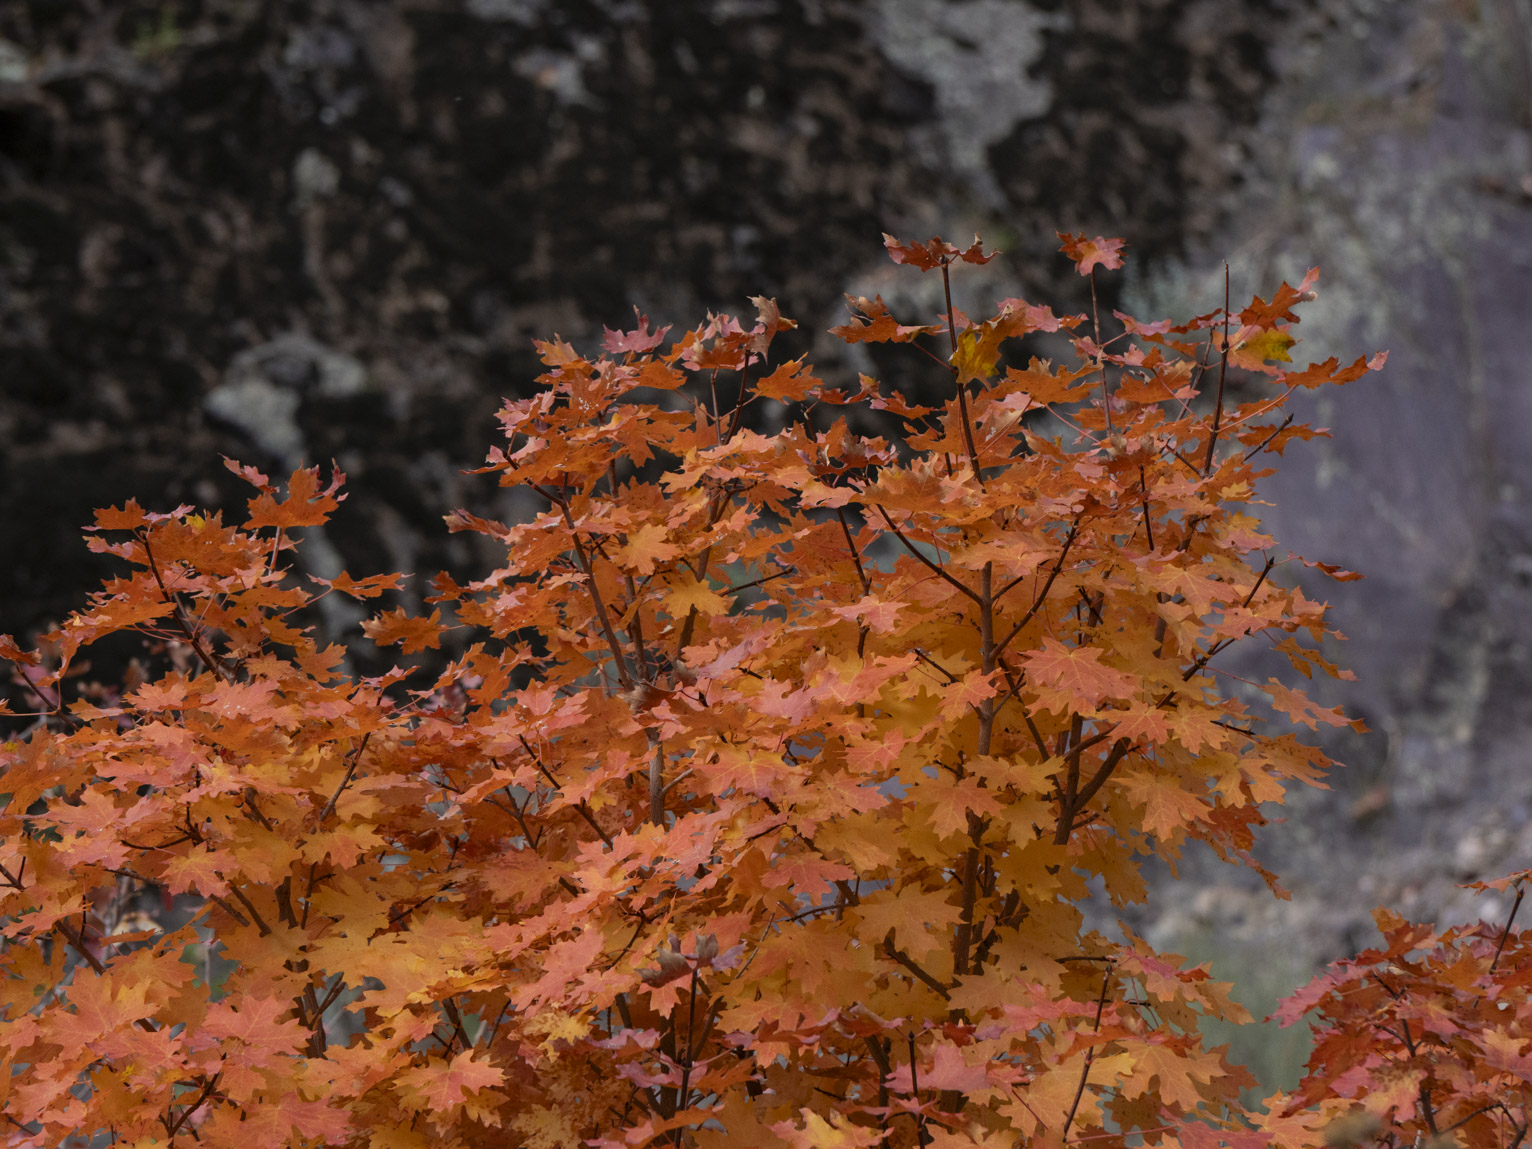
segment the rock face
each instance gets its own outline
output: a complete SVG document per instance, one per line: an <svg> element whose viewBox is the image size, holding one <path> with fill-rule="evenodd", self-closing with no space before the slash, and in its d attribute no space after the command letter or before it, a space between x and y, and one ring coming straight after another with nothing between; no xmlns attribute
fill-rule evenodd
<svg viewBox="0 0 1532 1149"><path fill-rule="evenodd" d="M1334 793L1300 801L1263 847L1296 896L1280 905L1192 858L1197 884L1163 890L1155 940L1268 970L1273 992L1367 939L1367 910L1381 901L1425 917L1490 913L1452 883L1529 863L1532 781L1520 745L1532 719L1528 676L1532 394L1521 350L1532 258L1532 67L1527 4L1316 0L1034 0L332 0L179 4L34 1L0 11L0 516L19 542L0 571L0 631L25 633L62 616L101 575L78 540L93 505L240 504L220 453L273 468L337 458L353 496L313 557L326 568L477 572L485 559L439 521L455 505L489 516L508 513L499 491L463 475L491 443L499 398L535 387L532 336L589 341L639 308L663 324L773 294L828 374L873 370L913 392L943 382L903 358L844 353L818 333L837 319L841 291L900 293L908 307L934 307L921 282L890 275L877 236L983 233L1008 252L967 289L1078 304L1079 281L1061 265L1054 228L1126 235L1136 264L1124 298L1133 311L1188 315L1220 304L1223 257L1244 296L1322 264L1320 295L1300 329L1312 356L1390 348L1390 370L1341 392L1311 412L1336 438L1295 452L1272 488L1271 529L1292 550L1366 572L1366 582L1311 586L1334 603L1357 679L1334 693L1376 731L1333 750L1349 764Z"/></svg>
<svg viewBox="0 0 1532 1149"><path fill-rule="evenodd" d="M762 292L803 323L805 350L820 332L837 320L842 289L886 268L877 237L979 226L1010 251L988 285L1053 294L1055 227L1118 227L1150 256L1207 234L1214 194L1232 186L1240 150L1211 142L1239 137L1272 73L1262 47L1284 18L1263 4L1027 3L1020 0L319 0L251 5L234 1L37 3L0 6L0 517L27 542L0 572L0 632L24 633L63 615L105 570L91 561L78 539L91 508L135 496L146 503L216 505L243 497L220 454L274 467L337 458L353 495L334 533L352 568L466 570L477 563L460 536L445 536L439 516L454 505L496 513L498 492L463 478L494 437L493 412L502 396L534 387L530 339L558 333L577 342L619 325L636 305L660 322L696 323L707 309L739 310ZM817 336L825 370L906 372L913 389L932 381L907 361L837 363L838 342Z"/></svg>
<svg viewBox="0 0 1532 1149"><path fill-rule="evenodd" d="M23 631L61 616L101 571L88 565L77 534L92 506L122 501L219 503L239 495L217 460L221 452L271 466L337 457L353 479L341 547L354 568L459 567L475 558L446 538L439 516L454 503L488 509L496 495L457 474L483 457L500 396L533 386L532 336L584 339L643 310L688 322L764 290L797 316L825 314L850 266L874 253L878 232L930 192L904 146L907 127L931 112L930 88L890 66L850 15L835 5L510 2L249 4L213 1L200 5L39 3L0 10L0 369L5 379L0 514L29 543L0 576L0 630Z"/></svg>
<svg viewBox="0 0 1532 1149"><path fill-rule="evenodd" d="M1309 358L1390 348L1388 369L1367 382L1310 402L1308 415L1335 436L1294 454L1267 486L1270 531L1293 551L1367 573L1365 582L1302 579L1312 597L1328 599L1347 641L1331 653L1359 678L1330 692L1374 729L1336 745L1338 793L1306 795L1266 836L1263 850L1294 889L1294 901L1278 904L1228 886L1163 891L1173 909L1150 928L1157 940L1225 959L1227 973L1267 970L1266 1001L1325 962L1370 942L1369 909L1382 903L1424 920L1505 919L1507 900L1474 897L1456 884L1526 867L1532 859L1532 781L1524 746L1532 714L1529 595L1532 570L1532 372L1523 353L1532 259L1532 97L1527 6L1429 4L1352 6L1277 60L1279 75L1258 131L1251 194L1218 241L1180 265L1163 264L1135 292L1147 310L1178 310L1221 293L1224 255L1244 292L1322 265L1318 301L1306 307L1299 350ZM1200 880L1226 881L1208 866L1194 869ZM1269 955L1286 951L1288 971L1273 966Z"/></svg>

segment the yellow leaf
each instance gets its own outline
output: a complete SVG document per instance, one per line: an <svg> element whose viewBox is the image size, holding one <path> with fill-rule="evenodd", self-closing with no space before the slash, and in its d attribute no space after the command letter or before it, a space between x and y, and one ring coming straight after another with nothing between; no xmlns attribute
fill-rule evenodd
<svg viewBox="0 0 1532 1149"><path fill-rule="evenodd" d="M627 535L627 542L614 550L614 559L619 565L637 575L646 576L653 573L657 565L667 562L680 554L680 548L666 541L668 528L662 524L649 524Z"/></svg>
<svg viewBox="0 0 1532 1149"><path fill-rule="evenodd" d="M1151 1088L1151 1078L1162 1103L1177 1106L1187 1112L1194 1111L1203 1098L1195 1082L1211 1082L1215 1076L1221 1075L1222 1068L1215 1055L1190 1050L1182 1051L1168 1044L1147 1042L1133 1049L1132 1054L1135 1065L1132 1073L1119 1076L1120 1088L1125 1095L1131 1097L1141 1096Z"/></svg>
<svg viewBox="0 0 1532 1149"><path fill-rule="evenodd" d="M688 577L685 581L672 584L665 598L667 608L673 616L684 617L694 607L699 613L710 617L729 613L730 605L727 599L713 589L709 583Z"/></svg>
<svg viewBox="0 0 1532 1149"><path fill-rule="evenodd" d="M772 1131L797 1149L860 1149L865 1146L872 1146L883 1140L886 1132L847 1124L836 1126L805 1107L801 1112L804 1119L804 1126L800 1129L790 1122L780 1122L771 1126Z"/></svg>
<svg viewBox="0 0 1532 1149"><path fill-rule="evenodd" d="M981 327L973 328L959 335L957 348L952 357L952 362L957 371L959 385L976 379L986 380L994 375L999 356L999 345L1003 335L1003 328L987 324Z"/></svg>
<svg viewBox="0 0 1532 1149"><path fill-rule="evenodd" d="M568 1114L544 1106L534 1105L528 1110L513 1117L510 1124L523 1136L522 1144L528 1149L560 1149L564 1146L580 1144L582 1138L580 1130L570 1119Z"/></svg>
<svg viewBox="0 0 1532 1149"><path fill-rule="evenodd" d="M1296 342L1295 337L1285 331L1273 329L1256 333L1235 346L1232 350L1230 359L1238 366L1255 367L1267 361L1291 362L1289 350Z"/></svg>
<svg viewBox="0 0 1532 1149"><path fill-rule="evenodd" d="M1208 803L1182 788L1178 779L1170 775L1157 776L1143 771L1131 771L1119 775L1114 781L1126 792L1134 803L1145 807L1141 829L1161 839L1175 839L1186 831L1190 825L1206 817L1209 812Z"/></svg>

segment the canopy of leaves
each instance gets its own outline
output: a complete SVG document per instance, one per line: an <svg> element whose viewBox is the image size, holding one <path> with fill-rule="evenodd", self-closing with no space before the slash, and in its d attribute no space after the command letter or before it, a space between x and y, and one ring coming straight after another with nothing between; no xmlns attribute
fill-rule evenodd
<svg viewBox="0 0 1532 1149"><path fill-rule="evenodd" d="M544 510L524 523L448 518L504 548L503 568L468 587L440 577L426 616L380 606L362 631L405 655L446 645L451 665L424 683L407 668L362 680L304 627L305 609L330 592L370 602L399 585L392 574L301 584L285 565L293 530L321 523L339 507L342 476L297 470L284 489L233 463L257 488L246 522L127 506L102 513L90 543L128 567L34 652L0 639L36 721L3 751L5 805L0 812L0 1100L18 1146L105 1135L122 1144L692 1146L1308 1144L1359 1079L1327 1080L1257 1116L1234 1104L1248 1077L1198 1038L1199 1018L1245 1016L1203 968L1083 929L1080 903L1098 881L1119 904L1142 896L1141 861L1198 841L1247 866L1263 807L1293 784L1318 784L1328 763L1219 683L1215 658L1236 641L1273 640L1303 672L1333 668L1300 640L1327 634L1323 607L1275 576L1282 559L1250 507L1265 458L1308 432L1281 411L1297 388L1354 378L1380 362L1287 369L1290 287L1270 304L1198 318L1076 338L1077 366L1001 367L1007 341L1084 323L1014 299L980 324L901 327L880 301L856 300L846 339L907 342L941 336L952 350L952 397L937 411L903 407L865 376L858 395L827 392L805 363L769 364L772 338L791 324L765 299L753 325L721 315L667 345L664 331L608 332L600 359L549 340L540 395L502 409L506 440L481 470L540 496ZM904 448L799 420L771 439L740 429L742 407L765 397L811 410L867 402L906 419ZM118 631L146 636L154 666L118 691L72 692L85 647ZM1192 406L1204 373L1233 366L1240 347L1269 390L1241 408ZM983 250L888 240L894 259L943 274ZM1520 1072L1524 1037L1512 1028L1465 1051L1485 1072ZM145 890L177 899L192 919L170 931L125 913ZM1274 680L1263 687L1275 711L1313 723L1346 721ZM1118 266L1120 241L1078 239L1080 265ZM741 406L719 409L715 380L735 375ZM656 390L682 394L683 411L650 402ZM1465 984L1495 1001L1479 964Z"/></svg>

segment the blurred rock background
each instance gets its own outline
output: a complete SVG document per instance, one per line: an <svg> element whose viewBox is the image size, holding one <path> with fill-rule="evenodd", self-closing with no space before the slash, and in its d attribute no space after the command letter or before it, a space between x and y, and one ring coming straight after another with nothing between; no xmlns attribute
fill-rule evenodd
<svg viewBox="0 0 1532 1149"><path fill-rule="evenodd" d="M1352 641L1337 652L1360 680L1330 690L1374 729L1331 748L1347 764L1333 792L1298 799L1262 849L1295 892L1288 903L1195 856L1138 929L1237 978L1258 1011L1325 962L1369 941L1369 910L1381 901L1426 919L1504 914L1499 901L1473 901L1456 883L1532 864L1529 643L1532 632L1532 380L1522 352L1532 296L1532 0L468 0L4 0L0 5L0 516L11 542L0 575L0 631L27 635L62 618L105 572L79 541L94 505L243 507L220 453L275 470L335 458L351 477L344 512L305 548L315 572L481 571L493 557L441 526L446 509L508 514L505 494L463 471L484 457L502 397L527 393L538 370L529 340L558 333L584 347L640 309L660 323L695 324L707 309L749 312L746 296L775 295L828 378L870 369L909 392L942 385L914 356L850 354L822 331L842 318L842 292L880 292L912 316L934 306L925 286L887 264L878 233L964 239L976 229L1007 254L958 285L978 307L1014 293L1076 308L1082 286L1056 252L1055 228L1127 236L1132 269L1110 279L1103 305L1181 317L1220 305L1225 258L1239 299L1322 265L1320 293L1300 329L1309 358L1391 349L1388 372L1317 400L1308 414L1336 437L1290 453L1267 521L1286 548L1368 573L1366 582L1313 584ZM1301 1038L1265 1036L1242 1050L1271 1082L1292 1078Z"/></svg>

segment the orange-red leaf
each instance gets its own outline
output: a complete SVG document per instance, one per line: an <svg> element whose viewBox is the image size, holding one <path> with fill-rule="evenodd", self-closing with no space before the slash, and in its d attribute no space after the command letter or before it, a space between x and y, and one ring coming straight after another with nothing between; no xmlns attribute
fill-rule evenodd
<svg viewBox="0 0 1532 1149"><path fill-rule="evenodd" d="M249 516L245 525L248 531L272 526L281 529L324 524L345 496L337 493L344 481L344 475L336 469L328 487L321 490L318 467L295 469L289 480L287 498L279 500L272 494L264 493L249 501Z"/></svg>
<svg viewBox="0 0 1532 1149"><path fill-rule="evenodd" d="M1139 688L1139 678L1133 674L1101 663L1102 650L1095 647L1070 647L1050 638L1043 638L1039 649L1022 655L1029 683L1047 688L1049 701L1062 701L1071 709L1093 710L1109 699L1131 698Z"/></svg>
<svg viewBox="0 0 1532 1149"><path fill-rule="evenodd" d="M401 607L362 622L363 632L377 645L401 644L403 653L410 654L427 649L434 649L440 645L440 637L443 629L440 610L433 611L429 618L412 617Z"/></svg>
<svg viewBox="0 0 1532 1149"><path fill-rule="evenodd" d="M908 264L923 271L932 270L956 259L975 264L985 264L998 255L999 251L983 252L980 237L976 235L973 243L966 251L944 241L938 236L925 243L902 243L892 235L884 233L884 244L894 262Z"/></svg>
<svg viewBox="0 0 1532 1149"><path fill-rule="evenodd" d="M1109 269L1119 269L1122 265L1121 249L1126 245L1122 237L1107 238L1100 236L1088 238L1083 234L1058 233L1058 237L1064 241L1060 249L1077 266L1078 274L1087 275L1098 265Z"/></svg>

